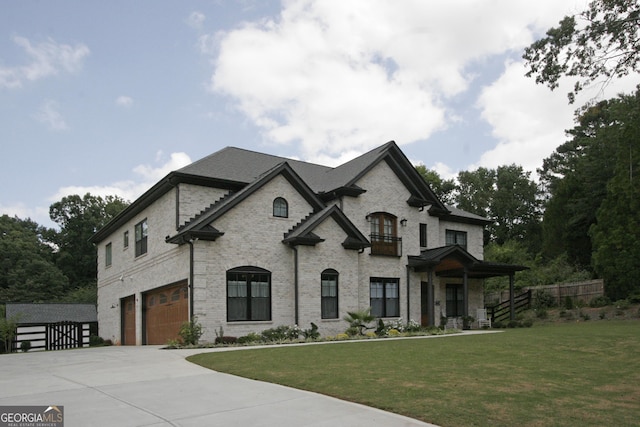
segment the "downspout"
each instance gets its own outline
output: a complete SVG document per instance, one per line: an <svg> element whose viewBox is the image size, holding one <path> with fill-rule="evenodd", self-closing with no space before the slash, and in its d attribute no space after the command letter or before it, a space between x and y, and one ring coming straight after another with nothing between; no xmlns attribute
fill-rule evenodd
<svg viewBox="0 0 640 427"><path fill-rule="evenodd" d="M408 322L411 318L410 313L410 268L408 264L406 267L406 272L407 292L407 314L406 318Z"/></svg>
<svg viewBox="0 0 640 427"><path fill-rule="evenodd" d="M433 269L429 268L428 273L428 289L427 296L428 314L429 326L435 326L435 319L434 296L433 272Z"/></svg>
<svg viewBox="0 0 640 427"><path fill-rule="evenodd" d="M298 262L298 253L297 246L292 245L291 247L294 252L294 304L295 314L294 318L295 322L295 325L299 325L299 286L298 279L299 281L298 275L299 277L298 270L299 269Z"/></svg>
<svg viewBox="0 0 640 427"><path fill-rule="evenodd" d="M192 320L194 316L194 287L193 283L194 279L194 244L196 240L190 239L188 243L190 247L189 250L190 255L189 268L189 281L188 285L189 293L189 320Z"/></svg>

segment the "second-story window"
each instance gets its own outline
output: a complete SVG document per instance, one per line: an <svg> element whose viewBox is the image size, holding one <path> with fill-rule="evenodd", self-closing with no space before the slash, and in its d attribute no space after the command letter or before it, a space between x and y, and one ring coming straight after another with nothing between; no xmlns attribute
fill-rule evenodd
<svg viewBox="0 0 640 427"><path fill-rule="evenodd" d="M426 248L427 246L427 224L423 223L419 223L419 237L420 247L422 248Z"/></svg>
<svg viewBox="0 0 640 427"><path fill-rule="evenodd" d="M125 231L123 235L123 248L126 249L128 248L129 244L129 231Z"/></svg>
<svg viewBox="0 0 640 427"><path fill-rule="evenodd" d="M371 226L371 255L380 255L401 256L401 239L397 235L397 218L390 214L381 212L370 214L369 219Z"/></svg>
<svg viewBox="0 0 640 427"><path fill-rule="evenodd" d="M274 217L278 217L287 218L288 216L288 205L287 201L283 198L279 197L273 200L273 215Z"/></svg>
<svg viewBox="0 0 640 427"><path fill-rule="evenodd" d="M445 238L447 246L452 245L458 245L462 247L466 250L467 248L467 232L454 230L446 230Z"/></svg>
<svg viewBox="0 0 640 427"><path fill-rule="evenodd" d="M147 236L148 232L147 219L144 220L135 225L135 255L136 257L141 255L147 253Z"/></svg>
<svg viewBox="0 0 640 427"><path fill-rule="evenodd" d="M112 244L110 241L105 247L105 266L107 266L107 267L112 265Z"/></svg>

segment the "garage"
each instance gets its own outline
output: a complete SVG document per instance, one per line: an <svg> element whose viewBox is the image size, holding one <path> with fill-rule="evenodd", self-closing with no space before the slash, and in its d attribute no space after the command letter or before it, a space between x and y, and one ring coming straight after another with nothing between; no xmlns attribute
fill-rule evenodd
<svg viewBox="0 0 640 427"><path fill-rule="evenodd" d="M178 284L156 289L143 294L144 308L144 322L145 344L166 344L168 340L178 339L178 333L183 322L188 321L188 292L187 281Z"/></svg>

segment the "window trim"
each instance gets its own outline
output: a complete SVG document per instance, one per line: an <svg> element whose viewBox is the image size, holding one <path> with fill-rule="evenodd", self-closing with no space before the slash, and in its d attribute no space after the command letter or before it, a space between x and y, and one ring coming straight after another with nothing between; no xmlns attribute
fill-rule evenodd
<svg viewBox="0 0 640 427"><path fill-rule="evenodd" d="M370 227L371 255L394 256L398 257L402 255L402 239L398 235L397 216L386 212L376 212L368 215L368 220L370 223Z"/></svg>
<svg viewBox="0 0 640 427"><path fill-rule="evenodd" d="M272 321L272 283L270 271L259 267L251 266L243 266L234 268L226 271L225 275L226 285L226 300L227 322L231 323L242 322ZM246 296L242 297L230 297L230 275L246 275L245 288ZM253 275L262 275L266 276L268 287L268 297L252 297L253 283L249 278ZM232 319L230 315L230 298L246 299L246 318L240 319ZM252 307L253 300L259 298L267 298L267 314L266 318L253 318Z"/></svg>
<svg viewBox="0 0 640 427"><path fill-rule="evenodd" d="M272 216L278 218L288 218L288 204L287 200L282 197L276 197L273 201Z"/></svg>
<svg viewBox="0 0 640 427"><path fill-rule="evenodd" d="M427 236L428 232L428 228L426 223L420 223L419 226L419 244L421 248L428 248L427 243L428 241Z"/></svg>
<svg viewBox="0 0 640 427"><path fill-rule="evenodd" d="M400 317L400 278L370 277L370 298L371 314L378 318L393 318ZM382 298L376 297L375 300L382 300L382 312L380 316L375 312L374 299L372 295L372 285L375 283L382 283ZM397 297L393 297L391 298L387 297L387 285L394 284L396 288ZM390 301L394 303L394 307L389 306ZM390 312L392 308L397 314Z"/></svg>
<svg viewBox="0 0 640 427"><path fill-rule="evenodd" d="M135 251L135 257L138 257L147 253L148 249L148 228L147 217L135 225L134 229ZM140 238L139 235L138 230L140 230Z"/></svg>
<svg viewBox="0 0 640 427"><path fill-rule="evenodd" d="M112 247L112 242L110 242L105 245L105 267L109 267L112 265L113 257L112 259L113 254Z"/></svg>
<svg viewBox="0 0 640 427"><path fill-rule="evenodd" d="M456 245L460 246L466 250L468 243L468 232L464 231L449 229L445 229L445 246L451 246ZM463 244L459 242L461 237L463 237L464 242Z"/></svg>
<svg viewBox="0 0 640 427"><path fill-rule="evenodd" d="M325 269L321 274L321 319L335 319L339 318L339 273L334 269ZM330 277L335 279L335 296L325 296L325 281L330 281L324 278L329 278ZM335 312L329 312L327 309L325 312L325 307L330 304L335 307Z"/></svg>

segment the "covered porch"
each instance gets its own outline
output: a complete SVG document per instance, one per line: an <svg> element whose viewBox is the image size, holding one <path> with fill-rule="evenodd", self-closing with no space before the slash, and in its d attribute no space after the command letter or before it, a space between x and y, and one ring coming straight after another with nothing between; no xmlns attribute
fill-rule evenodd
<svg viewBox="0 0 640 427"><path fill-rule="evenodd" d="M508 276L510 291L510 318L515 319L514 297L515 279L515 273L529 268L525 266L492 262L478 260L462 247L458 245L452 245L422 251L420 256L408 256L408 268L418 273L426 273L427 281L422 283L421 290L421 309L422 317L421 322L423 326L436 326L436 307L434 283L434 278L454 278L461 282L461 309L457 316L465 318L471 316L475 317L476 313L469 313L469 281L475 279L483 279L500 276Z"/></svg>

